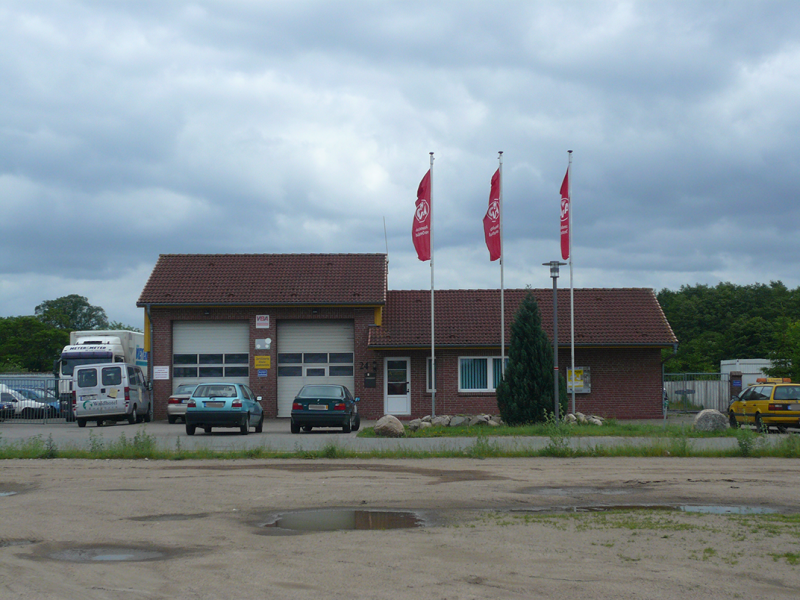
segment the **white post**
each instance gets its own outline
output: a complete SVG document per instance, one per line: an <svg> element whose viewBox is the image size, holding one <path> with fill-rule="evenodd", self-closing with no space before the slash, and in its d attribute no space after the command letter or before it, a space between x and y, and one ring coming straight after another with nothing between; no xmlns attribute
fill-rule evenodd
<svg viewBox="0 0 800 600"><path fill-rule="evenodd" d="M574 299L573 276L573 249L572 245L573 229L573 222L572 218L573 210L571 165L572 163L572 149L567 152L569 156L568 169L569 219L569 256L570 278L570 312L571 334L571 354L572 388L571 396L572 406L572 413L574 414L576 410L575 389L575 367L574 314Z"/></svg>
<svg viewBox="0 0 800 600"><path fill-rule="evenodd" d="M434 307L434 228L433 173L434 153L430 151L430 233L431 255L430 261L431 275L431 366L432 388L431 416L435 418L436 375L435 358L435 348Z"/></svg>

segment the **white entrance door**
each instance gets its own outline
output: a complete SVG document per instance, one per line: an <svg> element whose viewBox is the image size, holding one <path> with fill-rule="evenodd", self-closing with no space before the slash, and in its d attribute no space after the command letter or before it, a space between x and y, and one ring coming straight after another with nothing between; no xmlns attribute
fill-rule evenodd
<svg viewBox="0 0 800 600"><path fill-rule="evenodd" d="M411 411L410 368L410 358L404 357L399 358L395 357L387 357L384 359L385 385L385 413L393 415L410 415Z"/></svg>

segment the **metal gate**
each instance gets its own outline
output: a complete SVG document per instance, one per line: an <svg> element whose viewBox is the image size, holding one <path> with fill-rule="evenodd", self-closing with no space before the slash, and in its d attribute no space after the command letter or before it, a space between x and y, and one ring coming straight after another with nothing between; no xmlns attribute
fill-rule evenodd
<svg viewBox="0 0 800 600"><path fill-rule="evenodd" d="M729 374L725 373L664 373L664 383L665 399L668 410L680 412L698 412L704 409L715 409L726 414L730 399L730 389Z"/></svg>
<svg viewBox="0 0 800 600"><path fill-rule="evenodd" d="M54 422L62 423L67 420L71 408L68 403L60 402L58 394L58 379L52 376L41 376L30 374L17 375L9 374L0 375L0 419L7 423Z"/></svg>

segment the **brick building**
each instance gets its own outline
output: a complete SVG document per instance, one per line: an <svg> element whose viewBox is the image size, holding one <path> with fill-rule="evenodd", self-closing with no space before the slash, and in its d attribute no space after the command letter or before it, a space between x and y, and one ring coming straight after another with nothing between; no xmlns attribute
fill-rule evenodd
<svg viewBox="0 0 800 600"><path fill-rule="evenodd" d="M305 382L328 382L346 384L360 400L361 416L371 420L389 412L403 419L431 414L430 331L430 291L387 290L387 262L384 254L261 254L257 255L161 255L136 305L144 308L154 390L156 418L165 418L167 398L178 384L220 379L247 383L260 397L267 417L289 417L293 397ZM575 289L576 372L583 376L575 397L578 411L619 418L660 418L662 411L661 349L678 343L651 289ZM435 292L436 359L438 378L435 399L436 414L468 414L497 411L495 391L500 365L500 290L443 290ZM559 290L559 363L565 373L570 363L569 289ZM552 339L552 289L531 290L539 305L544 332ZM505 290L506 344L510 344L510 325L526 290Z"/></svg>

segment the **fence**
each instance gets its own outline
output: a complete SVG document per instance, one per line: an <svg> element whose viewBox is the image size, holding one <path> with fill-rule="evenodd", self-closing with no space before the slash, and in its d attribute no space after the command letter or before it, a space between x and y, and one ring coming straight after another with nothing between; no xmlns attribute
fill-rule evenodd
<svg viewBox="0 0 800 600"><path fill-rule="evenodd" d="M730 397L729 373L664 373L664 388L668 410L683 412L697 412L708 408L718 410L723 413L727 413Z"/></svg>
<svg viewBox="0 0 800 600"><path fill-rule="evenodd" d="M41 376L33 374L15 375L5 374L0 377L0 419L8 423L41 422L64 422L67 418L71 408L68 404L64 404L59 400L58 389L58 379L52 376Z"/></svg>

